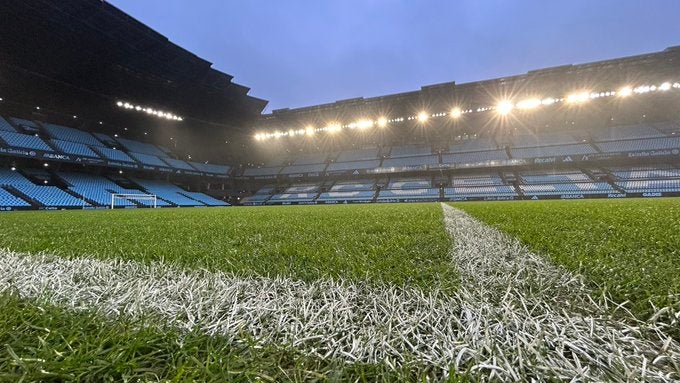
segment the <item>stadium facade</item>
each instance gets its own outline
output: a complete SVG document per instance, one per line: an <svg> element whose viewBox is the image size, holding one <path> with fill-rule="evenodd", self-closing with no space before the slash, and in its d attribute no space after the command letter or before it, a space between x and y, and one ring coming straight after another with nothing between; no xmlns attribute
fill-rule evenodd
<svg viewBox="0 0 680 383"><path fill-rule="evenodd" d="M248 95L249 89L232 81L233 77L213 69L211 63L196 56L107 3L96 0L74 2L13 0L0 3L0 15L5 31L0 37L0 202L1 210L110 207L113 194L154 195L159 206L199 206L395 202L423 201L606 198L680 196L680 48L672 47L660 52L593 63L535 70L522 75L463 84L449 83L426 86L417 91L372 98L359 98L297 109L284 109L261 115L267 102ZM119 200L120 207L141 207L153 205L148 199L127 198Z"/></svg>

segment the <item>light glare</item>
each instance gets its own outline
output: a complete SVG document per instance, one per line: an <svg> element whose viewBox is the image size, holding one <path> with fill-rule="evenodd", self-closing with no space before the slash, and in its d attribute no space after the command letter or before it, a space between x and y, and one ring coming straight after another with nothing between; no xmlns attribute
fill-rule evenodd
<svg viewBox="0 0 680 383"><path fill-rule="evenodd" d="M499 102L496 107L496 111L501 115L505 115L509 114L512 110L514 106L513 106L512 102L508 101L509 100L505 100L500 102Z"/></svg>

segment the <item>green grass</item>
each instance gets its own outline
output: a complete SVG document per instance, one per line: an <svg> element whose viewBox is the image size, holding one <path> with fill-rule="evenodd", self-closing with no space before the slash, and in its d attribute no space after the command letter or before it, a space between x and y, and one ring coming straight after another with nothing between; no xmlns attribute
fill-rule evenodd
<svg viewBox="0 0 680 383"><path fill-rule="evenodd" d="M342 382L349 381L368 382L431 381L434 372L425 367L390 369L386 365L350 364L335 360L324 360L303 355L295 350L270 346L259 348L248 342L231 343L225 338L207 336L197 332L184 334L172 329L159 329L154 323L150 325L143 320L132 321L122 316L113 323L89 312L73 313L48 305L25 301L8 294L0 294L0 382L126 382L166 381L177 382L191 381L212 382L262 382L297 381ZM449 381L463 381L463 378L453 377Z"/></svg>
<svg viewBox="0 0 680 383"><path fill-rule="evenodd" d="M89 255L101 258L117 258L150 262L162 260L188 268L204 268L235 273L241 275L287 276L307 281L324 277L398 285L418 286L427 290L437 286L449 292L456 288L457 279L448 256L450 241L443 227L441 206L433 204L398 204L233 208L221 209L178 209L93 211L19 212L1 215L0 246L23 252L46 252L69 256Z"/></svg>
<svg viewBox="0 0 680 383"><path fill-rule="evenodd" d="M618 302L630 301L633 312L644 319L653 313L649 300L658 306L680 305L680 199L627 199L619 200L544 201L463 203L454 205L481 220L519 238L534 251L547 256L555 263L586 276L598 285L598 293L607 292Z"/></svg>

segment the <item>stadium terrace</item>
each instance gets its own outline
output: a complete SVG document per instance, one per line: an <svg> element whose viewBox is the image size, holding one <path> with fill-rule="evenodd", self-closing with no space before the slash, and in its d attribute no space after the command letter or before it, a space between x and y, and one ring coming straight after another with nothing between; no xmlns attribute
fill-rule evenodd
<svg viewBox="0 0 680 383"><path fill-rule="evenodd" d="M249 95L250 89L104 0L5 0L0 7L0 381L78 381L427 382L680 381L680 46L636 56L535 70L524 74L460 84L453 82L424 86L415 91L262 113L268 102Z"/></svg>

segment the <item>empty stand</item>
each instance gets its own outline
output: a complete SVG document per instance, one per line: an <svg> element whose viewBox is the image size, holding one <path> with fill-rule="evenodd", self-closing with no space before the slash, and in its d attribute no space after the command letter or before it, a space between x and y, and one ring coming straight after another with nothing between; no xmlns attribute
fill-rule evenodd
<svg viewBox="0 0 680 383"><path fill-rule="evenodd" d="M92 174L68 172L59 172L58 176L67 183L69 190L78 195L102 207L111 205L112 194L148 194L138 189L127 189L120 186L108 178L101 176ZM116 203L126 206L135 206L134 202L122 200ZM146 206L151 206L152 202L142 199L139 203ZM158 206L162 206L166 205L162 201L158 201Z"/></svg>
<svg viewBox="0 0 680 383"><path fill-rule="evenodd" d="M133 181L151 194L155 194L159 198L178 206L205 206L206 204L188 196L187 191L175 185L162 181L152 180L134 179Z"/></svg>
<svg viewBox="0 0 680 383"><path fill-rule="evenodd" d="M392 158L388 158L383 161L382 167L387 168L396 167L394 168L405 167L420 167L430 165L434 165L439 164L439 157L436 155L427 155L423 156L405 157Z"/></svg>
<svg viewBox="0 0 680 383"><path fill-rule="evenodd" d="M342 172L356 170L374 169L380 167L381 160L377 159L373 160L356 161L346 162L335 162L329 164L326 170L328 172Z"/></svg>
<svg viewBox="0 0 680 383"><path fill-rule="evenodd" d="M0 117L0 130L11 132L16 132L16 131L12 125L5 119L2 117Z"/></svg>
<svg viewBox="0 0 680 383"><path fill-rule="evenodd" d="M13 192L24 196L28 199L36 202L44 207L76 207L89 206L89 204L81 199L79 199L55 186L48 186L35 184L18 172L5 169L0 169L0 184L6 191ZM22 204L11 206L27 206Z"/></svg>
<svg viewBox="0 0 680 383"><path fill-rule="evenodd" d="M580 143L581 144L576 144L527 148L511 148L511 154L513 158L525 158L546 157L589 154L598 153L590 144Z"/></svg>
<svg viewBox="0 0 680 383"><path fill-rule="evenodd" d="M133 152L155 156L166 157L167 155L166 153L154 145L132 140L121 138L117 138L116 140L131 152Z"/></svg>
<svg viewBox="0 0 680 383"><path fill-rule="evenodd" d="M656 138L640 139L616 141L597 143L595 144L604 152L616 152L641 151L675 149L680 149L680 137L665 137L661 138Z"/></svg>
<svg viewBox="0 0 680 383"><path fill-rule="evenodd" d="M49 152L53 152L53 149L44 141L39 137L33 135L29 135L0 130L0 139L7 143L8 146L12 147L35 150L45 151Z"/></svg>
<svg viewBox="0 0 680 383"><path fill-rule="evenodd" d="M88 145L103 146L102 143L89 133L72 128L54 124L44 123L43 126L44 130L53 138L64 141L68 141Z"/></svg>
<svg viewBox="0 0 680 383"><path fill-rule="evenodd" d="M100 156L91 149L91 148L84 144L75 142L65 141L57 139L53 139L49 141L53 144L52 145L64 153L69 154L80 156L95 158L100 158Z"/></svg>

